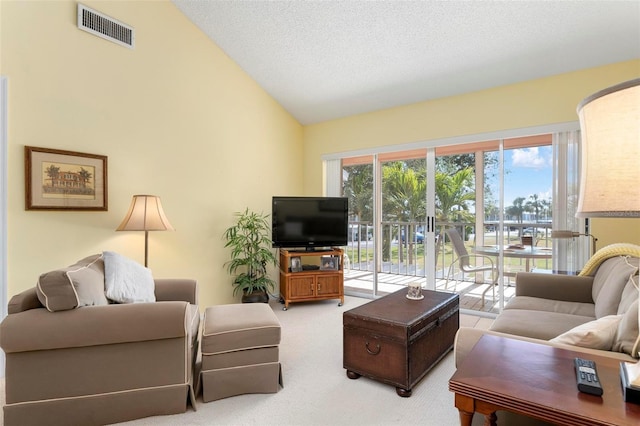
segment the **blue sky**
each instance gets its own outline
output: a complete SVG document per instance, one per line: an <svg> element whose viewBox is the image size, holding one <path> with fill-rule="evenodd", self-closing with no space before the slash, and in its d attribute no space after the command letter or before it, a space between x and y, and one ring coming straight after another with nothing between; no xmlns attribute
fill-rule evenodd
<svg viewBox="0 0 640 426"><path fill-rule="evenodd" d="M552 146L530 147L529 148L505 150L505 206L510 206L515 198L520 197L528 198L531 194L538 194L539 198L550 200L552 192Z"/></svg>

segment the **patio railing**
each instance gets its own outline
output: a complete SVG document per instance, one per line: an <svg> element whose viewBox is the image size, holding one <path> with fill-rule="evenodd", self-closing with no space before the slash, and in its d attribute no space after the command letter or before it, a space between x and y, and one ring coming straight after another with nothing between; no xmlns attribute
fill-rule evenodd
<svg viewBox="0 0 640 426"><path fill-rule="evenodd" d="M551 247L551 223L509 223L504 225L503 240L498 242L498 222L485 222L482 237L476 235L474 223L436 222L436 278L444 278L449 267L455 256L450 242L446 238L441 239L443 230L449 227L457 227L470 252L475 244L490 245L520 243L522 235L532 235L535 245L539 247ZM421 231L425 229L424 222L382 222L382 260L379 272L390 274L414 276L425 276L425 234ZM351 269L371 272L375 270L374 259L374 228L372 222L350 222L348 244L346 249ZM534 268L551 269L552 261L548 259L535 260ZM504 261L510 266L518 266L525 260L514 258L505 258Z"/></svg>

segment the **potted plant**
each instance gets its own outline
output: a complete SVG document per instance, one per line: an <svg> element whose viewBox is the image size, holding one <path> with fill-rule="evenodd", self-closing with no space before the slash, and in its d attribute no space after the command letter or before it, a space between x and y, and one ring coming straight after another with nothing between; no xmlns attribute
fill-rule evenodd
<svg viewBox="0 0 640 426"><path fill-rule="evenodd" d="M271 241L269 233L271 227L268 219L269 215L259 214L251 211L247 208L243 213L235 213L238 217L236 223L225 231L224 236L226 242L225 247L231 247L231 260L225 263L229 273L235 276L233 283L234 291L234 296L242 292L242 302L268 302L268 291L274 289L275 282L267 273L267 265L277 265L277 259L271 247Z"/></svg>

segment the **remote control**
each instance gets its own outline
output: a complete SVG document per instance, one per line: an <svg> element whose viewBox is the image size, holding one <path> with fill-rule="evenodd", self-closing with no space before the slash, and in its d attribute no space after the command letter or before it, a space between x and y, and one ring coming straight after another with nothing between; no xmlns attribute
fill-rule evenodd
<svg viewBox="0 0 640 426"><path fill-rule="evenodd" d="M604 393L597 374L595 362L593 361L580 358L575 358L574 363L575 365L576 379L578 390L582 392L598 396Z"/></svg>

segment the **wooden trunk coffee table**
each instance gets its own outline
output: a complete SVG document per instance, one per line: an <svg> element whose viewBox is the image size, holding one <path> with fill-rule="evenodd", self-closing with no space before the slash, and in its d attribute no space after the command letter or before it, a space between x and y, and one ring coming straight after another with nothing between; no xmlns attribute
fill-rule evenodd
<svg viewBox="0 0 640 426"><path fill-rule="evenodd" d="M365 376L395 386L398 395L409 398L413 386L445 355L453 348L454 337L459 327L459 298L457 294L423 290L423 300L408 300L406 288L343 313L343 364L349 378L354 379Z"/></svg>
<svg viewBox="0 0 640 426"><path fill-rule="evenodd" d="M449 381L449 389L455 393L455 405L460 413L461 425L470 425L474 412L485 415L485 425L496 425L496 410L505 410L557 424L592 426L597 425L636 426L640 424L640 405L625 403L622 394L619 371L620 360L593 355L512 339L485 334L470 352ZM579 392L576 387L573 361L577 357L595 361L604 394L600 397Z"/></svg>

